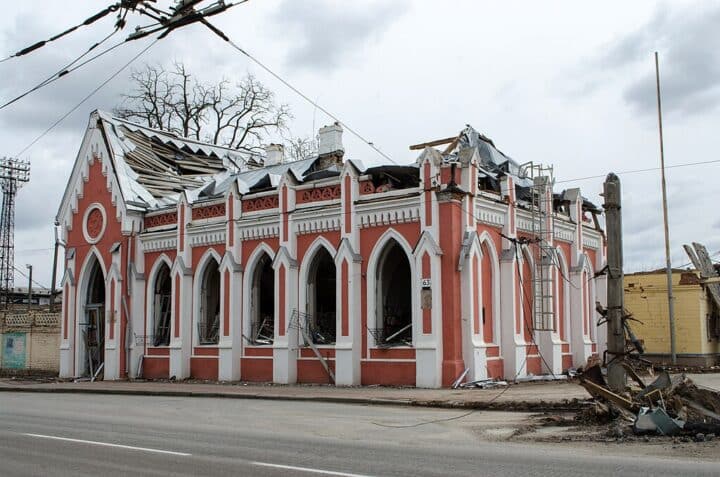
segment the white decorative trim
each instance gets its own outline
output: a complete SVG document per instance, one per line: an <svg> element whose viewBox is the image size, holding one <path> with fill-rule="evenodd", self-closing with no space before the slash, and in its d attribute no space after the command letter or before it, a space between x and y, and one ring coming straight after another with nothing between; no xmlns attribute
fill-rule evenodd
<svg viewBox="0 0 720 477"><path fill-rule="evenodd" d="M148 232L144 233L139 236L144 252L154 252L168 250L175 250L177 247L177 236L176 229L174 228L171 230L166 230L154 232Z"/></svg>
<svg viewBox="0 0 720 477"><path fill-rule="evenodd" d="M417 206L410 206L412 207L395 208L380 210L371 213L358 211L357 216L358 216L361 228L365 228L395 224L414 222L420 222L420 208Z"/></svg>
<svg viewBox="0 0 720 477"><path fill-rule="evenodd" d="M82 229L83 235L87 243L91 244L95 244L101 240L103 236L107 226L107 215L103 205L97 202L93 202L86 209L83 215L82 224ZM96 209L100 211L103 218L103 222L102 227L100 231L96 237L91 237L87 230L87 220L91 212Z"/></svg>
<svg viewBox="0 0 720 477"><path fill-rule="evenodd" d="M533 223L531 214L527 211L520 209L516 209L516 229L528 232L533 232Z"/></svg>
<svg viewBox="0 0 720 477"><path fill-rule="evenodd" d="M263 225L265 226L242 227L238 227L237 232L242 241L279 237L280 229L279 225Z"/></svg>
<svg viewBox="0 0 720 477"><path fill-rule="evenodd" d="M476 211L475 215L475 219L479 222L495 226L504 227L506 219L507 207L506 205L494 203L488 200L477 198L475 201L475 207Z"/></svg>
<svg viewBox="0 0 720 477"><path fill-rule="evenodd" d="M226 241L226 230L220 230L222 231L208 232L189 236L189 242L191 247L208 246L206 245L222 244L224 245Z"/></svg>
<svg viewBox="0 0 720 477"><path fill-rule="evenodd" d="M601 241L599 236L594 237L590 235L590 230L583 230L583 247L594 249L599 249L600 247Z"/></svg>
<svg viewBox="0 0 720 477"><path fill-rule="evenodd" d="M556 217L554 222L555 224L553 237L554 239L572 243L575 237L575 224L566 222L565 221Z"/></svg>
<svg viewBox="0 0 720 477"><path fill-rule="evenodd" d="M340 217L334 217L329 219L321 218L313 220L298 221L295 225L295 231L299 234L304 234L334 231L340 230Z"/></svg>

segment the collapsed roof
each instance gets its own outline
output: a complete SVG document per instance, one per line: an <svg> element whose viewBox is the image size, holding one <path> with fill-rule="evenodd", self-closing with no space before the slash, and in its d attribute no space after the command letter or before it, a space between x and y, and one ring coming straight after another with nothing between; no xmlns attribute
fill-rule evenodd
<svg viewBox="0 0 720 477"><path fill-rule="evenodd" d="M448 144L442 152L443 161L447 163L458 162L466 162L476 151L480 161L478 168L478 183L482 189L500 192L500 178L504 176L511 176L514 180L516 191L516 197L521 201L531 202L533 181L528 175L526 165L521 165L509 156L499 150L491 139L482 134L469 125L467 125L457 136L410 146L410 150L415 150ZM583 197L583 209L594 214L602 213L600 209L587 199ZM565 201L565 191L554 195L556 208Z"/></svg>
<svg viewBox="0 0 720 477"><path fill-rule="evenodd" d="M188 139L167 131L162 131L139 125L113 116L105 112L97 111L97 122L108 143L125 202L134 208L147 210L176 203L181 193L185 193L190 201L217 196L224 194L233 182L237 182L239 190L243 194L276 187L284 173L289 172L300 182L340 175L338 166L321 160L316 156L301 160L264 167L265 158L259 154L253 154ZM355 162L356 166L362 168L361 163Z"/></svg>
<svg viewBox="0 0 720 477"><path fill-rule="evenodd" d="M240 151L185 138L173 133L143 126L115 117L103 111L96 111L97 123L108 143L125 203L136 210L149 210L175 204L183 192L190 201L222 196L234 182L242 194L257 192L277 187L283 174L290 173L299 183L340 176L339 163L324 160L318 155L301 160L264 166L266 159L264 155ZM533 181L524 174L523 166L496 148L494 142L468 125L455 137L412 146L411 149L448 144L442 152L443 162L466 162L476 151L480 161L478 168L478 181L482 189L500 192L500 178L505 175L513 176L519 200L524 200L530 193ZM365 169L360 161L349 161L363 174L370 176L376 188L382 186L384 190L417 187L420 181L418 164L377 166ZM583 208L595 214L600 210L585 198ZM564 203L564 193L555 195L556 204Z"/></svg>

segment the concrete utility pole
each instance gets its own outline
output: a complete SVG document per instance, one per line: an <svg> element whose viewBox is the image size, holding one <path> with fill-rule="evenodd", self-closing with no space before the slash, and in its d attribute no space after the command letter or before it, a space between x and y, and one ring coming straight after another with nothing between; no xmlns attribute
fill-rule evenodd
<svg viewBox="0 0 720 477"><path fill-rule="evenodd" d="M50 304L50 310L54 311L56 289L57 267L59 240L58 234L59 232L59 223L55 222L54 231L55 240L53 261L52 276L51 281Z"/></svg>
<svg viewBox="0 0 720 477"><path fill-rule="evenodd" d="M610 360L607 374L609 387L616 392L624 391L626 383L626 371L622 365L625 349L625 336L622 318L624 312L623 267L622 223L621 210L621 188L620 179L613 173L609 173L604 184L604 205L606 221L608 269L607 292L607 350Z"/></svg>
<svg viewBox="0 0 720 477"><path fill-rule="evenodd" d="M660 90L659 67L658 53L655 51L656 83L658 114L660 151L661 173L662 195L664 226L665 252L666 258L666 270L670 334L671 356L671 364L677 364L676 351L675 320L674 317L674 300L672 286L672 272L668 220L667 197L665 172L663 134L662 114Z"/></svg>
<svg viewBox="0 0 720 477"><path fill-rule="evenodd" d="M29 271L28 280L28 310L32 309L31 308L32 300L32 273L33 267L30 263L25 266L27 267Z"/></svg>

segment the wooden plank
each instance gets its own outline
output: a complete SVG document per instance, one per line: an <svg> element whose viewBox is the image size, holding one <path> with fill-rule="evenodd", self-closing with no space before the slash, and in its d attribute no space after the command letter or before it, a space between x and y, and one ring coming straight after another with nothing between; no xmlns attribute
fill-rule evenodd
<svg viewBox="0 0 720 477"><path fill-rule="evenodd" d="M686 245L684 247L695 267L699 270L701 278L704 280L716 278L718 277L709 255L705 246L699 243L693 242L693 249L691 254L690 247ZM717 309L720 310L720 283L706 283L706 287Z"/></svg>
<svg viewBox="0 0 720 477"><path fill-rule="evenodd" d="M448 138L436 140L419 144L409 146L409 150L421 150L427 147L432 147L449 143L454 141L458 136L454 136Z"/></svg>

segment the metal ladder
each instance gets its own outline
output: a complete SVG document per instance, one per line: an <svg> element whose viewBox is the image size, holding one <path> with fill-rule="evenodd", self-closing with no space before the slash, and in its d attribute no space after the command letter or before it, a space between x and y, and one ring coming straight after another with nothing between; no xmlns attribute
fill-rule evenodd
<svg viewBox="0 0 720 477"><path fill-rule="evenodd" d="M556 265L555 252L553 245L554 226L553 221L553 186L554 182L552 166L546 166L530 163L528 168L533 185L531 195L531 213L533 242L530 247L534 263L534 267L532 280L533 286L533 329L543 331L555 331L554 282L554 269Z"/></svg>

